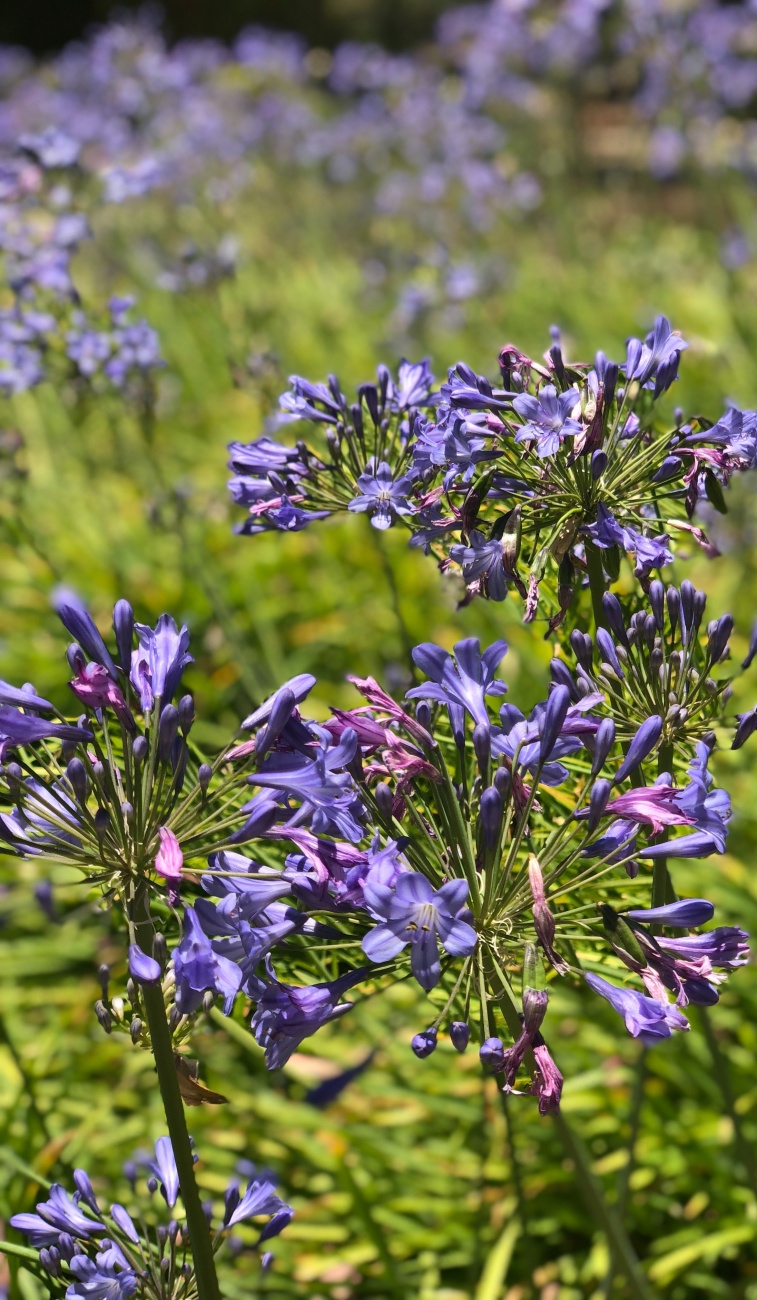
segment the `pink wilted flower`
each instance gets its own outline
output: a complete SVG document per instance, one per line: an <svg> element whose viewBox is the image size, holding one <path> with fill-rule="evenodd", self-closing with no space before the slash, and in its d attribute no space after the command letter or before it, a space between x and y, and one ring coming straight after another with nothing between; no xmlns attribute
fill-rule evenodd
<svg viewBox="0 0 757 1300"><path fill-rule="evenodd" d="M91 662L81 667L76 678L69 683L71 689L81 702L92 709L98 709L109 706L113 708L120 721L132 732L135 728L135 724L120 687L112 679L104 666Z"/></svg>
<svg viewBox="0 0 757 1300"><path fill-rule="evenodd" d="M159 827L159 834L161 843L155 859L155 867L157 872L169 881L181 881L183 862L183 855L177 837L168 827Z"/></svg>

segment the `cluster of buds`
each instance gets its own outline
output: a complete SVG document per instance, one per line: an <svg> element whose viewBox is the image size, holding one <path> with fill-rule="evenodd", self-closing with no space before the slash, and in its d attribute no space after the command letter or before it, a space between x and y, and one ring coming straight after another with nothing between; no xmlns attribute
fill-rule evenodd
<svg viewBox="0 0 757 1300"><path fill-rule="evenodd" d="M59 1294L58 1287L65 1284L67 1300L125 1300L136 1295L141 1300L192 1300L198 1296L189 1233L181 1212L178 1169L169 1137L158 1138L153 1155L137 1155L124 1170L135 1194L138 1177L146 1177L146 1191L154 1196L158 1192L171 1216L167 1223L156 1223L152 1207L145 1212L144 1203L130 1212L123 1204L113 1203L107 1211L101 1208L88 1174L80 1168L73 1173L76 1190L72 1196L60 1183L50 1186L48 1199L36 1204L36 1213L21 1213L10 1218L11 1225L28 1238L31 1247L38 1252L39 1267L51 1294ZM226 1189L222 1219L214 1225L214 1207L211 1201L205 1207L216 1253L225 1244L238 1251L253 1245L240 1237L237 1225L254 1220L268 1220L258 1224L254 1249L278 1234L292 1218L293 1211L277 1195L270 1175L242 1162L249 1181L243 1191L237 1177ZM269 1258L263 1253L260 1261L265 1268Z"/></svg>
<svg viewBox="0 0 757 1300"><path fill-rule="evenodd" d="M312 448L301 441L292 450L267 437L231 447L231 493L251 513L239 531L250 534L269 529L298 530L338 509L368 512L375 527L385 528L400 519L412 533L412 543L434 554L442 567L461 571L469 598L478 595L501 601L512 588L523 596L527 621L536 617L541 581L549 576L550 629L558 625L593 564L601 577L617 578L623 553L633 557L635 575L646 583L651 572L673 561L679 539L695 539L709 555L717 552L692 517L701 496L723 511L723 488L735 471L753 467L757 460L757 412L732 409L715 425L701 418L686 423L679 412L672 423L658 412L657 402L677 378L681 353L688 345L662 316L646 339L629 338L624 362L615 363L599 351L593 363L567 363L557 335L541 363L509 344L500 351L500 387L460 362L450 369L447 382L434 394L427 362L401 365L396 385L382 365L376 384L363 385L351 406L334 378L317 385L296 376L281 402L285 420L305 421L326 432Z"/></svg>
<svg viewBox="0 0 757 1300"><path fill-rule="evenodd" d="M712 728L721 720L732 693L732 676L722 677L718 671L730 658L729 640L735 624L730 613L708 623L702 636L707 597L686 579L679 588L655 580L650 583L646 604L628 618L615 594L606 592L601 603L605 624L596 630L595 638L575 628L568 639L576 661L574 674L563 659L552 660L552 679L566 685L575 701L598 690L604 694L620 741L628 744L641 724L653 718L660 731L661 752L686 763L698 742L710 739ZM743 667L751 664L751 652Z"/></svg>

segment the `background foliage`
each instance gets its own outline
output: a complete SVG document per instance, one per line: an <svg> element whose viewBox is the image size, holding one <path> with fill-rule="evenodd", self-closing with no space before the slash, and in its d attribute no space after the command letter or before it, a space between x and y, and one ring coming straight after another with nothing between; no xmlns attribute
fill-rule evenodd
<svg viewBox="0 0 757 1300"><path fill-rule="evenodd" d="M3 582L0 673L64 704L62 641L48 598L60 579L84 594L102 627L117 596L127 595L145 623L166 609L189 624L196 663L186 679L198 701L198 739L211 746L278 681L304 669L318 673L317 709L346 701L345 672L404 680L410 644L504 633L512 643L505 674L518 698L542 695L551 646L507 604L455 609L461 588L408 546L399 528L380 540L364 518L337 520L298 536L233 539L225 483L225 443L257 436L290 371L319 378L333 368L347 385L369 377L377 361L429 354L438 377L457 357L490 374L505 340L539 355L556 321L570 356L621 352L626 334L643 330L663 310L691 343L669 403L718 414L725 398L757 406L757 262L748 257L736 270L721 256L723 236L737 219L751 237L753 197L743 181L655 183L595 167L546 168L546 201L527 218L500 215L474 239L498 273L460 308L400 319L396 297L413 263L412 235L365 209L359 187L340 187L261 164L252 191L215 209L168 204L159 194L95 214L95 239L77 255L77 282L100 301L113 291L138 293L140 309L158 331L168 368L160 375L157 420L148 432L118 400L44 386L4 402L0 422L6 433L0 451L0 566ZM282 1073L270 1076L244 1023L212 1018L198 1047L210 1084L231 1102L191 1115L203 1188L218 1193L240 1156L273 1166L298 1216L276 1246L276 1266L263 1280L243 1257L225 1282L227 1296L412 1297L418 1300L571 1300L600 1296L608 1262L604 1242L585 1212L552 1127L524 1098L501 1099L473 1056L458 1058L447 1045L421 1064L408 1047L424 1016L420 991L400 985L309 1042ZM757 1300L757 1084L757 976L750 966L733 977L708 1024L647 1054L634 1168L626 1170L639 1045L620 1037L613 1014L564 991L555 1051L566 1078L564 1108L583 1136L609 1199L626 1194L624 1216L655 1291L674 1300L719 1296ZM106 915L63 871L53 878L55 918L50 922L34 899L44 868L2 859L0 976L0 1211L3 1217L33 1201L41 1179L62 1177L81 1162L116 1192L123 1159L163 1128L148 1056L104 1036L92 1013L99 961L123 971L123 951ZM757 900L752 863L757 837L757 782L750 748L716 760L736 807L727 856L676 866L681 892L716 896L722 922L757 930ZM731 609L745 651L757 594L754 482L744 475L715 531L725 556L711 565L694 555L688 572L709 592L712 616ZM236 274L203 288L174 293L156 286L154 249L191 239L209 242L231 227L240 243ZM373 1064L330 1107L313 1107L307 1091L375 1050ZM405 255L383 279L365 282L365 257L388 241ZM22 1270L11 1292L29 1300L41 1294Z"/></svg>

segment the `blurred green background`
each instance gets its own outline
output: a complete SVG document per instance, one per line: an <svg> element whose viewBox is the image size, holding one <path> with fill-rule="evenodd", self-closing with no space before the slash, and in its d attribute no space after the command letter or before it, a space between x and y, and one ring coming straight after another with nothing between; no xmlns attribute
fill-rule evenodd
<svg viewBox="0 0 757 1300"><path fill-rule="evenodd" d="M552 648L539 624L525 630L514 602L456 610L461 588L408 545L400 528L380 539L364 518L338 519L299 535L237 539L225 485L226 442L258 436L291 372L319 379L333 369L347 386L370 377L377 362L430 354L437 377L459 358L494 376L498 349L508 340L539 356L557 322L569 356L620 355L626 339L664 310L691 344L668 404L718 417L725 399L757 406L757 263L729 269L722 257L722 237L735 222L754 236L753 195L740 181L654 184L641 178L563 167L552 157L543 206L525 219L501 216L482 234L449 227L449 246L493 260L498 274L454 311L428 309L409 324L397 315L397 295L426 265L419 233L374 215L358 186L332 189L315 177L257 163L252 190L215 207L166 204L159 195L95 214L95 238L77 257L77 279L85 299L132 291L159 334L168 366L158 379L157 420L148 432L118 398L48 385L0 404L0 570L3 581L0 674L67 706L65 636L49 609L50 590L60 580L77 589L105 629L114 599L125 594L146 623L166 610L190 625L195 664L185 678L197 700L197 738L212 749L279 680L302 670L317 672L316 710L350 700L345 672L403 682L414 642L505 635L512 645L504 666L512 700L527 704L542 694ZM608 1263L605 1241L583 1206L553 1127L526 1098L510 1097L504 1110L493 1081L482 1082L475 1053L459 1059L445 1043L424 1063L410 1054L410 1036L425 1024L422 995L402 985L317 1035L280 1074L269 1075L243 1021L211 1020L196 1042L205 1080L231 1103L191 1113L203 1188L217 1195L240 1156L272 1166L298 1217L275 1246L276 1266L261 1280L254 1257L243 1256L224 1280L226 1296L386 1297L411 1300L600 1300ZM56 921L50 922L33 900L44 866L3 860L0 902L0 1214L33 1202L37 1175L65 1180L80 1163L117 1199L123 1160L164 1128L149 1057L101 1031L93 1014L99 961L124 974L122 939L108 917L63 870L53 875ZM752 966L733 974L708 1022L648 1053L643 1065L643 1103L624 1219L656 1293L678 1300L704 1296L757 1300L757 1085L755 1078L757 979ZM611 1011L568 990L555 995L553 1047L566 1078L563 1109L585 1140L608 1199L615 1199L624 1171L640 1052ZM750 747L714 761L736 807L726 856L675 866L678 892L715 898L719 921L757 929L757 781ZM686 572L709 592L712 617L730 608L736 617L735 657L745 650L757 603L755 478L745 474L729 494L730 515L716 528L724 555L712 563L693 552ZM200 289L171 293L157 286L155 249L213 243L231 229L240 243L236 274ZM306 1090L376 1048L373 1066L325 1111L307 1104ZM365 261L392 248L385 277L366 279ZM30 1274L13 1281L21 1300L43 1296ZM733 712L755 703L748 677L737 689Z"/></svg>

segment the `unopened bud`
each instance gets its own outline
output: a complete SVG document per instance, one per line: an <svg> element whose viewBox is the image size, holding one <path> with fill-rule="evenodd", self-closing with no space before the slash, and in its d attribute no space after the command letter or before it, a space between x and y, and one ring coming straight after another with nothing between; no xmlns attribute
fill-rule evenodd
<svg viewBox="0 0 757 1300"><path fill-rule="evenodd" d="M651 650L650 657L650 670L654 673L659 673L663 663L663 655L662 650L656 646Z"/></svg>
<svg viewBox="0 0 757 1300"><path fill-rule="evenodd" d="M134 814L134 809L132 803L125 801L121 803L120 808L121 814L124 820L128 823L132 822Z"/></svg>
<svg viewBox="0 0 757 1300"><path fill-rule="evenodd" d="M148 752L148 742L144 736L140 735L134 739L132 746L132 752L134 760L137 765L141 764L147 756Z"/></svg>
<svg viewBox="0 0 757 1300"><path fill-rule="evenodd" d="M130 1004L133 1006L138 999L137 987L132 977L128 977L126 985L126 991Z"/></svg>
<svg viewBox="0 0 757 1300"><path fill-rule="evenodd" d="M170 1009L168 1020L169 1027L172 1033L176 1031L182 1019L182 1013L174 1003Z"/></svg>
<svg viewBox="0 0 757 1300"><path fill-rule="evenodd" d="M206 794L213 774L210 765L206 763L201 763L198 769L198 782L204 796Z"/></svg>
<svg viewBox="0 0 757 1300"><path fill-rule="evenodd" d="M483 724L477 724L474 728L472 737L474 750L480 771L484 772L488 767L491 755L491 741L490 728Z"/></svg>
<svg viewBox="0 0 757 1300"><path fill-rule="evenodd" d="M466 1022L456 1021L450 1024L449 1029L449 1036L456 1051L463 1053L467 1048L470 1038L470 1028Z"/></svg>
<svg viewBox="0 0 757 1300"><path fill-rule="evenodd" d="M111 1009L113 1014L118 1021L123 1021L124 1017L124 1003L123 999L119 997L114 997L111 1002Z"/></svg>
<svg viewBox="0 0 757 1300"><path fill-rule="evenodd" d="M202 1005L205 1013L208 1015L215 1005L216 996L213 990L208 989L204 992Z"/></svg>
<svg viewBox="0 0 757 1300"><path fill-rule="evenodd" d="M167 958L167 945L165 937L162 932L156 932L153 939L152 949L153 957L164 970Z"/></svg>
<svg viewBox="0 0 757 1300"><path fill-rule="evenodd" d="M101 788L104 786L105 776L105 769L104 764L98 760L92 763L92 774L94 779Z"/></svg>
<svg viewBox="0 0 757 1300"><path fill-rule="evenodd" d="M140 1018L136 1016L132 1019L130 1026L130 1034L132 1041L135 1045L139 1040L142 1034L142 1030L143 1026Z"/></svg>
<svg viewBox="0 0 757 1300"><path fill-rule="evenodd" d="M664 628L664 612L665 590L663 583L658 579L654 579L650 584L648 595L650 604L658 631L662 632Z"/></svg>
<svg viewBox="0 0 757 1300"><path fill-rule="evenodd" d="M71 671L77 676L81 675L85 669L86 661L84 653L81 647L75 641L67 647L66 656Z"/></svg>
<svg viewBox="0 0 757 1300"><path fill-rule="evenodd" d="M506 801L509 795L512 783L512 776L510 770L504 767L499 767L495 772L493 778L493 783L503 800Z"/></svg>
<svg viewBox="0 0 757 1300"><path fill-rule="evenodd" d="M388 820L392 815L393 797L390 787L384 782L380 782L376 787L374 794L377 807L382 817Z"/></svg>
<svg viewBox="0 0 757 1300"><path fill-rule="evenodd" d="M165 762L170 760L173 745L178 733L179 723L179 715L178 710L173 704L168 704L163 710L160 717L158 736L158 750L159 758Z"/></svg>
<svg viewBox="0 0 757 1300"><path fill-rule="evenodd" d="M589 833L594 833L606 808L611 790L611 783L607 780L600 778L595 782L590 795L588 818L587 822Z"/></svg>
<svg viewBox="0 0 757 1300"><path fill-rule="evenodd" d="M18 798L24 778L23 770L19 764L15 762L11 762L5 767L4 772L9 788L14 798Z"/></svg>
<svg viewBox="0 0 757 1300"><path fill-rule="evenodd" d="M596 776L602 768L615 742L615 724L611 718L605 718L599 724L594 740L594 750L591 769L591 775Z"/></svg>
<svg viewBox="0 0 757 1300"><path fill-rule="evenodd" d="M182 733L186 738L195 720L195 711L193 697L187 693L179 701L178 707L179 725Z"/></svg>
<svg viewBox="0 0 757 1300"><path fill-rule="evenodd" d="M671 626L671 631L674 637L677 628L681 609L681 599L680 594L677 588L671 586L667 588L666 596L666 600L668 611L668 615Z"/></svg>
<svg viewBox="0 0 757 1300"><path fill-rule="evenodd" d="M113 626L120 665L124 673L128 675L130 671L134 628L134 615L131 605L124 599L119 599L114 607L113 614Z"/></svg>
<svg viewBox="0 0 757 1300"><path fill-rule="evenodd" d="M428 1029L417 1034L413 1038L411 1044L412 1051L419 1059L423 1059L429 1056L436 1050L437 1044L437 1031L435 1027L429 1027Z"/></svg>
<svg viewBox="0 0 757 1300"><path fill-rule="evenodd" d="M94 816L94 827L98 838L103 838L108 830L110 819L110 815L107 809L99 807Z"/></svg>
<svg viewBox="0 0 757 1300"><path fill-rule="evenodd" d="M95 1013L99 1023L106 1033L110 1034L112 1030L113 1020L109 1011L100 999L95 1004Z"/></svg>
<svg viewBox="0 0 757 1300"><path fill-rule="evenodd" d="M106 964L101 964L98 969L98 978L104 999L107 999L110 975L110 967Z"/></svg>
<svg viewBox="0 0 757 1300"><path fill-rule="evenodd" d="M415 715L418 722L425 730L430 731L431 726L432 714L430 706L427 701L419 701L415 710Z"/></svg>
<svg viewBox="0 0 757 1300"><path fill-rule="evenodd" d="M602 449L598 449L593 452L591 459L591 476L593 481L597 481L605 471L608 461L607 453Z"/></svg>
<svg viewBox="0 0 757 1300"><path fill-rule="evenodd" d="M84 805L86 801L88 788L88 778L85 766L81 759L75 757L70 760L66 769L67 776L76 798L81 805Z"/></svg>
<svg viewBox="0 0 757 1300"><path fill-rule="evenodd" d="M487 847L492 847L498 841L503 807L502 795L495 784L484 790L481 794L479 815L484 842Z"/></svg>

